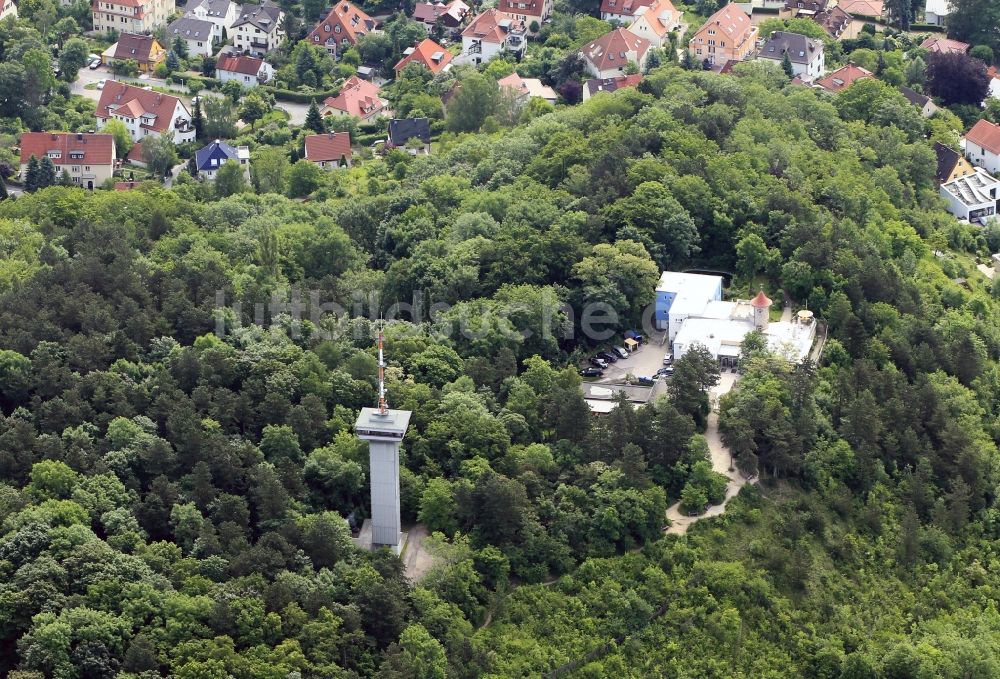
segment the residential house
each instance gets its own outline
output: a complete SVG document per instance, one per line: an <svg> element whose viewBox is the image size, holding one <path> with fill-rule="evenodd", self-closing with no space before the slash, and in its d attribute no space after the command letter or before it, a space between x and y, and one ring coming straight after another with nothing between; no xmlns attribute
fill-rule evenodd
<svg viewBox="0 0 1000 679"><path fill-rule="evenodd" d="M352 154L349 134L345 132L332 132L328 133L307 136L304 141L305 149L305 159L324 168L351 167Z"/></svg>
<svg viewBox="0 0 1000 679"><path fill-rule="evenodd" d="M825 63L824 46L822 42L800 34L780 31L774 31L764 46L759 50L759 59L768 60L780 66L783 65L786 54L792 66L792 75L801 77L802 81L809 82L825 74Z"/></svg>
<svg viewBox="0 0 1000 679"><path fill-rule="evenodd" d="M648 41L655 47L659 48L669 45L669 34L679 23L681 15L674 7L670 0L656 0L652 5L639 7L635 10L633 22L627 27L628 31Z"/></svg>
<svg viewBox="0 0 1000 679"><path fill-rule="evenodd" d="M111 31L118 33L126 32L138 34L151 33L157 28L165 25L176 9L174 0L93 0L92 9L93 31L106 34Z"/></svg>
<svg viewBox="0 0 1000 679"><path fill-rule="evenodd" d="M187 47L188 56L211 56L215 50L215 45L222 38L216 38L217 28L211 21L204 20L189 16L184 16L174 21L168 26L166 35L172 47L175 40L179 38L185 42Z"/></svg>
<svg viewBox="0 0 1000 679"><path fill-rule="evenodd" d="M137 142L131 148L125 159L126 163L142 168L147 168L147 164L143 158L142 142ZM132 175L130 171L130 179Z"/></svg>
<svg viewBox="0 0 1000 679"><path fill-rule="evenodd" d="M116 159L116 150L113 136L109 134L77 133L63 132L56 133L41 132L27 132L22 135L20 142L20 169L22 181L25 177L29 160L33 156L39 159L47 156L55 166L58 175L64 171L68 172L73 184L92 189L99 186L112 177Z"/></svg>
<svg viewBox="0 0 1000 679"><path fill-rule="evenodd" d="M13 0L0 0L0 21L8 17L18 18L18 13L17 6Z"/></svg>
<svg viewBox="0 0 1000 679"><path fill-rule="evenodd" d="M947 202L947 210L957 218L974 223L984 224L989 219L995 217L1000 196L1000 181L978 166L972 174L956 178L940 186L939 193Z"/></svg>
<svg viewBox="0 0 1000 679"><path fill-rule="evenodd" d="M107 122L112 119L121 121L129 131L133 141L138 142L148 136L167 133L173 135L173 140L177 143L192 141L196 136L189 111L177 97L111 80L108 80L101 92L101 96L96 108L97 129L102 129Z"/></svg>
<svg viewBox="0 0 1000 679"><path fill-rule="evenodd" d="M603 79L589 79L584 84L582 95L583 102L600 92L613 92L628 87L636 87L642 79L642 74L632 74L634 75L621 76Z"/></svg>
<svg viewBox="0 0 1000 679"><path fill-rule="evenodd" d="M988 173L997 174L1000 170L1000 126L982 118L965 134L965 156L975 166L984 168Z"/></svg>
<svg viewBox="0 0 1000 679"><path fill-rule="evenodd" d="M411 19L423 23L429 34L437 26L441 27L445 33L454 33L461 27L470 8L463 0L453 0L447 4L440 2L424 2L415 4Z"/></svg>
<svg viewBox="0 0 1000 679"><path fill-rule="evenodd" d="M946 20L951 11L950 0L926 0L924 18L924 23L937 26L945 26Z"/></svg>
<svg viewBox="0 0 1000 679"><path fill-rule="evenodd" d="M259 58L229 53L219 55L216 66L216 78L223 84L232 81L238 82L245 88L251 88L269 81L273 76L274 70L272 66Z"/></svg>
<svg viewBox="0 0 1000 679"><path fill-rule="evenodd" d="M526 29L523 21L514 20L495 9L489 9L475 17L469 25L462 32L462 53L454 59L456 63L479 65L504 52L508 52L518 61L527 48Z"/></svg>
<svg viewBox="0 0 1000 679"><path fill-rule="evenodd" d="M941 37L928 37L920 44L920 48L925 49L929 52L936 53L951 53L964 54L968 52L970 48L969 44L959 41Z"/></svg>
<svg viewBox="0 0 1000 679"><path fill-rule="evenodd" d="M851 15L866 18L878 19L884 15L884 2L881 0L841 0L837 3L843 11Z"/></svg>
<svg viewBox="0 0 1000 679"><path fill-rule="evenodd" d="M394 119L389 122L389 147L403 149L412 155L424 154L428 156L430 152L431 136L429 118L411 118L409 119ZM407 144L413 139L417 139L423 145L419 148L414 148L414 144Z"/></svg>
<svg viewBox="0 0 1000 679"><path fill-rule="evenodd" d="M361 36L373 32L377 25L376 21L362 10L346 0L342 0L336 4L326 17L316 24L306 38L312 44L323 47L333 56L355 44Z"/></svg>
<svg viewBox="0 0 1000 679"><path fill-rule="evenodd" d="M645 65L650 46L648 41L622 28L618 28L585 45L580 52L585 64L586 71L596 78L602 79L613 78L624 74L630 63L634 64L641 70Z"/></svg>
<svg viewBox="0 0 1000 679"><path fill-rule="evenodd" d="M972 165L962 154L939 142L934 142L934 149L937 159L937 165L935 177L937 186L948 183L954 180L974 173L975 169Z"/></svg>
<svg viewBox="0 0 1000 679"><path fill-rule="evenodd" d="M387 103L379 97L380 88L373 83L361 79L356 76L352 76L344 82L337 96L326 98L320 111L322 116L353 116L365 120L370 120L386 112Z"/></svg>
<svg viewBox="0 0 1000 679"><path fill-rule="evenodd" d="M245 177L249 180L250 156L249 147L245 146L234 147L219 140L216 140L196 152L195 157L197 171L199 176L211 181L215 179L219 169L230 160L237 162L242 166Z"/></svg>
<svg viewBox="0 0 1000 679"><path fill-rule="evenodd" d="M541 23L548 19L552 12L553 0L497 0L497 9L511 18L523 22L531 32L536 32L540 27Z"/></svg>
<svg viewBox="0 0 1000 679"><path fill-rule="evenodd" d="M843 33L853 20L853 17L847 13L839 6L838 6L819 12L812 16L811 19L821 26L830 38L839 39Z"/></svg>
<svg viewBox="0 0 1000 679"><path fill-rule="evenodd" d="M829 0L786 0L784 7L788 11L794 16L811 17L827 10L829 2Z"/></svg>
<svg viewBox="0 0 1000 679"><path fill-rule="evenodd" d="M689 54L699 62L706 62L710 65L723 64L729 60L741 61L753 57L755 53L758 30L751 22L749 16L736 4L730 3L711 16L694 35L689 42Z"/></svg>
<svg viewBox="0 0 1000 679"><path fill-rule="evenodd" d="M540 98L554 105L558 100L558 94L549 86L543 84L538 78L523 78L515 72L499 80L498 87L501 92L508 91L516 97L520 105L524 105L532 98Z"/></svg>
<svg viewBox="0 0 1000 679"><path fill-rule="evenodd" d="M839 92L849 87L856 81L874 77L873 73L852 63L850 63L826 76L814 81L814 85L828 92L835 93Z"/></svg>
<svg viewBox="0 0 1000 679"><path fill-rule="evenodd" d="M122 62L133 59L138 65L141 72L150 72L165 59L166 51L153 36L128 33L121 33L116 43L105 52L111 57L105 60L108 64L115 62Z"/></svg>
<svg viewBox="0 0 1000 679"><path fill-rule="evenodd" d="M231 0L190 0L185 9L185 15L211 22L214 27L214 37L219 44L226 42L229 33L242 12L242 7Z"/></svg>
<svg viewBox="0 0 1000 679"><path fill-rule="evenodd" d="M988 94L989 97L1000 98L1000 73L995 66L990 66L987 71L990 80Z"/></svg>
<svg viewBox="0 0 1000 679"><path fill-rule="evenodd" d="M410 47L405 50L401 59L395 64L394 70L398 79L403 71L409 64L416 64L425 68L435 75L448 71L451 67L453 55L440 45L428 38L423 40L414 47Z"/></svg>
<svg viewBox="0 0 1000 679"><path fill-rule="evenodd" d="M647 8L655 3L657 0L602 0L600 11L601 11L601 19L605 21L622 23L623 24L632 22L636 15L636 11L640 8Z"/></svg>
<svg viewBox="0 0 1000 679"><path fill-rule="evenodd" d="M910 103L919 108L923 117L928 118L935 114L939 109L930 97L919 93L905 86L900 86L899 91Z"/></svg>
<svg viewBox="0 0 1000 679"><path fill-rule="evenodd" d="M233 24L233 44L238 50L256 57L262 57L279 46L285 36L283 22L285 14L278 5L265 0L264 5L243 5L240 16Z"/></svg>

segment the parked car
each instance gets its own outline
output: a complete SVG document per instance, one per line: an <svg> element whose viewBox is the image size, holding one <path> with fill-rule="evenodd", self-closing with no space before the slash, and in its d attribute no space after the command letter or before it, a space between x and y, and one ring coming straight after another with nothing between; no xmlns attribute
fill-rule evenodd
<svg viewBox="0 0 1000 679"><path fill-rule="evenodd" d="M655 381L653 377L645 376L639 376L636 378L637 384L645 386L653 386Z"/></svg>
<svg viewBox="0 0 1000 679"><path fill-rule="evenodd" d="M103 89L106 83L106 79L102 79L98 81L96 85L96 89L101 90Z"/></svg>
<svg viewBox="0 0 1000 679"><path fill-rule="evenodd" d="M675 369L671 366L667 366L659 369L656 373L657 376L671 376Z"/></svg>
<svg viewBox="0 0 1000 679"><path fill-rule="evenodd" d="M585 377L602 377L604 373L602 369L595 367L590 367L588 368L584 368L579 371L580 376Z"/></svg>
<svg viewBox="0 0 1000 679"><path fill-rule="evenodd" d="M664 356L663 361L663 365L667 366L668 365L672 365L673 361L673 357L672 353L666 353Z"/></svg>
<svg viewBox="0 0 1000 679"><path fill-rule="evenodd" d="M590 358L590 363L594 366L598 368L604 369L608 367L608 362L602 359L597 357Z"/></svg>
<svg viewBox="0 0 1000 679"><path fill-rule="evenodd" d="M98 57L94 57L89 61L88 68L91 70L96 70L101 64L101 59Z"/></svg>
<svg viewBox="0 0 1000 679"><path fill-rule="evenodd" d="M625 348L618 346L614 346L616 347L612 347L612 351L616 353L620 358L625 359L629 357L629 352Z"/></svg>
<svg viewBox="0 0 1000 679"><path fill-rule="evenodd" d="M596 357L603 359L609 363L613 363L618 360L618 356L610 352L599 352Z"/></svg>

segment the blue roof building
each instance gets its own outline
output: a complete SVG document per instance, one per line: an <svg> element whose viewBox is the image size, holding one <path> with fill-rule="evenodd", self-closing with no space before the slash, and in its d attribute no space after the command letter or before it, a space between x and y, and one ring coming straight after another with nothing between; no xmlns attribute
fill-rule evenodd
<svg viewBox="0 0 1000 679"><path fill-rule="evenodd" d="M217 172L227 161L232 160L237 162L244 167L244 173L249 177L249 148L245 146L235 147L218 140L216 140L196 152L195 158L198 175L213 181Z"/></svg>

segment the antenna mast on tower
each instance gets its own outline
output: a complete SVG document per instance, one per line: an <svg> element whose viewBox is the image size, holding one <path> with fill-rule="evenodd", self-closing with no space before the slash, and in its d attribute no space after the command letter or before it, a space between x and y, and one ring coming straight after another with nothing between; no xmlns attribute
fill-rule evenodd
<svg viewBox="0 0 1000 679"><path fill-rule="evenodd" d="M387 415L387 407L385 381L385 370L386 364L384 358L384 353L383 348L384 342L382 326L380 326L378 334L378 378L379 382L378 389L379 400L378 403L378 410L380 415ZM384 320L381 324L384 325Z"/></svg>

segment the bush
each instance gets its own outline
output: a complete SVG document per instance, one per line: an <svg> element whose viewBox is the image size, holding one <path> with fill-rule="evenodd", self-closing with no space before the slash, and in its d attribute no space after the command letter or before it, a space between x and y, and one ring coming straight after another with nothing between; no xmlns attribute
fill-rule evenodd
<svg viewBox="0 0 1000 679"><path fill-rule="evenodd" d="M681 493L681 511L687 515L699 514L703 512L708 503L708 499L704 490L696 485L689 482L683 489Z"/></svg>
<svg viewBox="0 0 1000 679"><path fill-rule="evenodd" d="M259 87L264 91L273 95L276 100L285 101L293 103L310 104L314 99L318 104L329 97L334 96L339 92L339 88L333 90L323 91L300 92L289 90L276 88L265 85Z"/></svg>
<svg viewBox="0 0 1000 679"><path fill-rule="evenodd" d="M180 72L176 72L170 75L170 80L175 83L187 86L190 79L193 78L201 82L202 88L215 91L221 88L221 82L216 78L212 78L201 75Z"/></svg>

